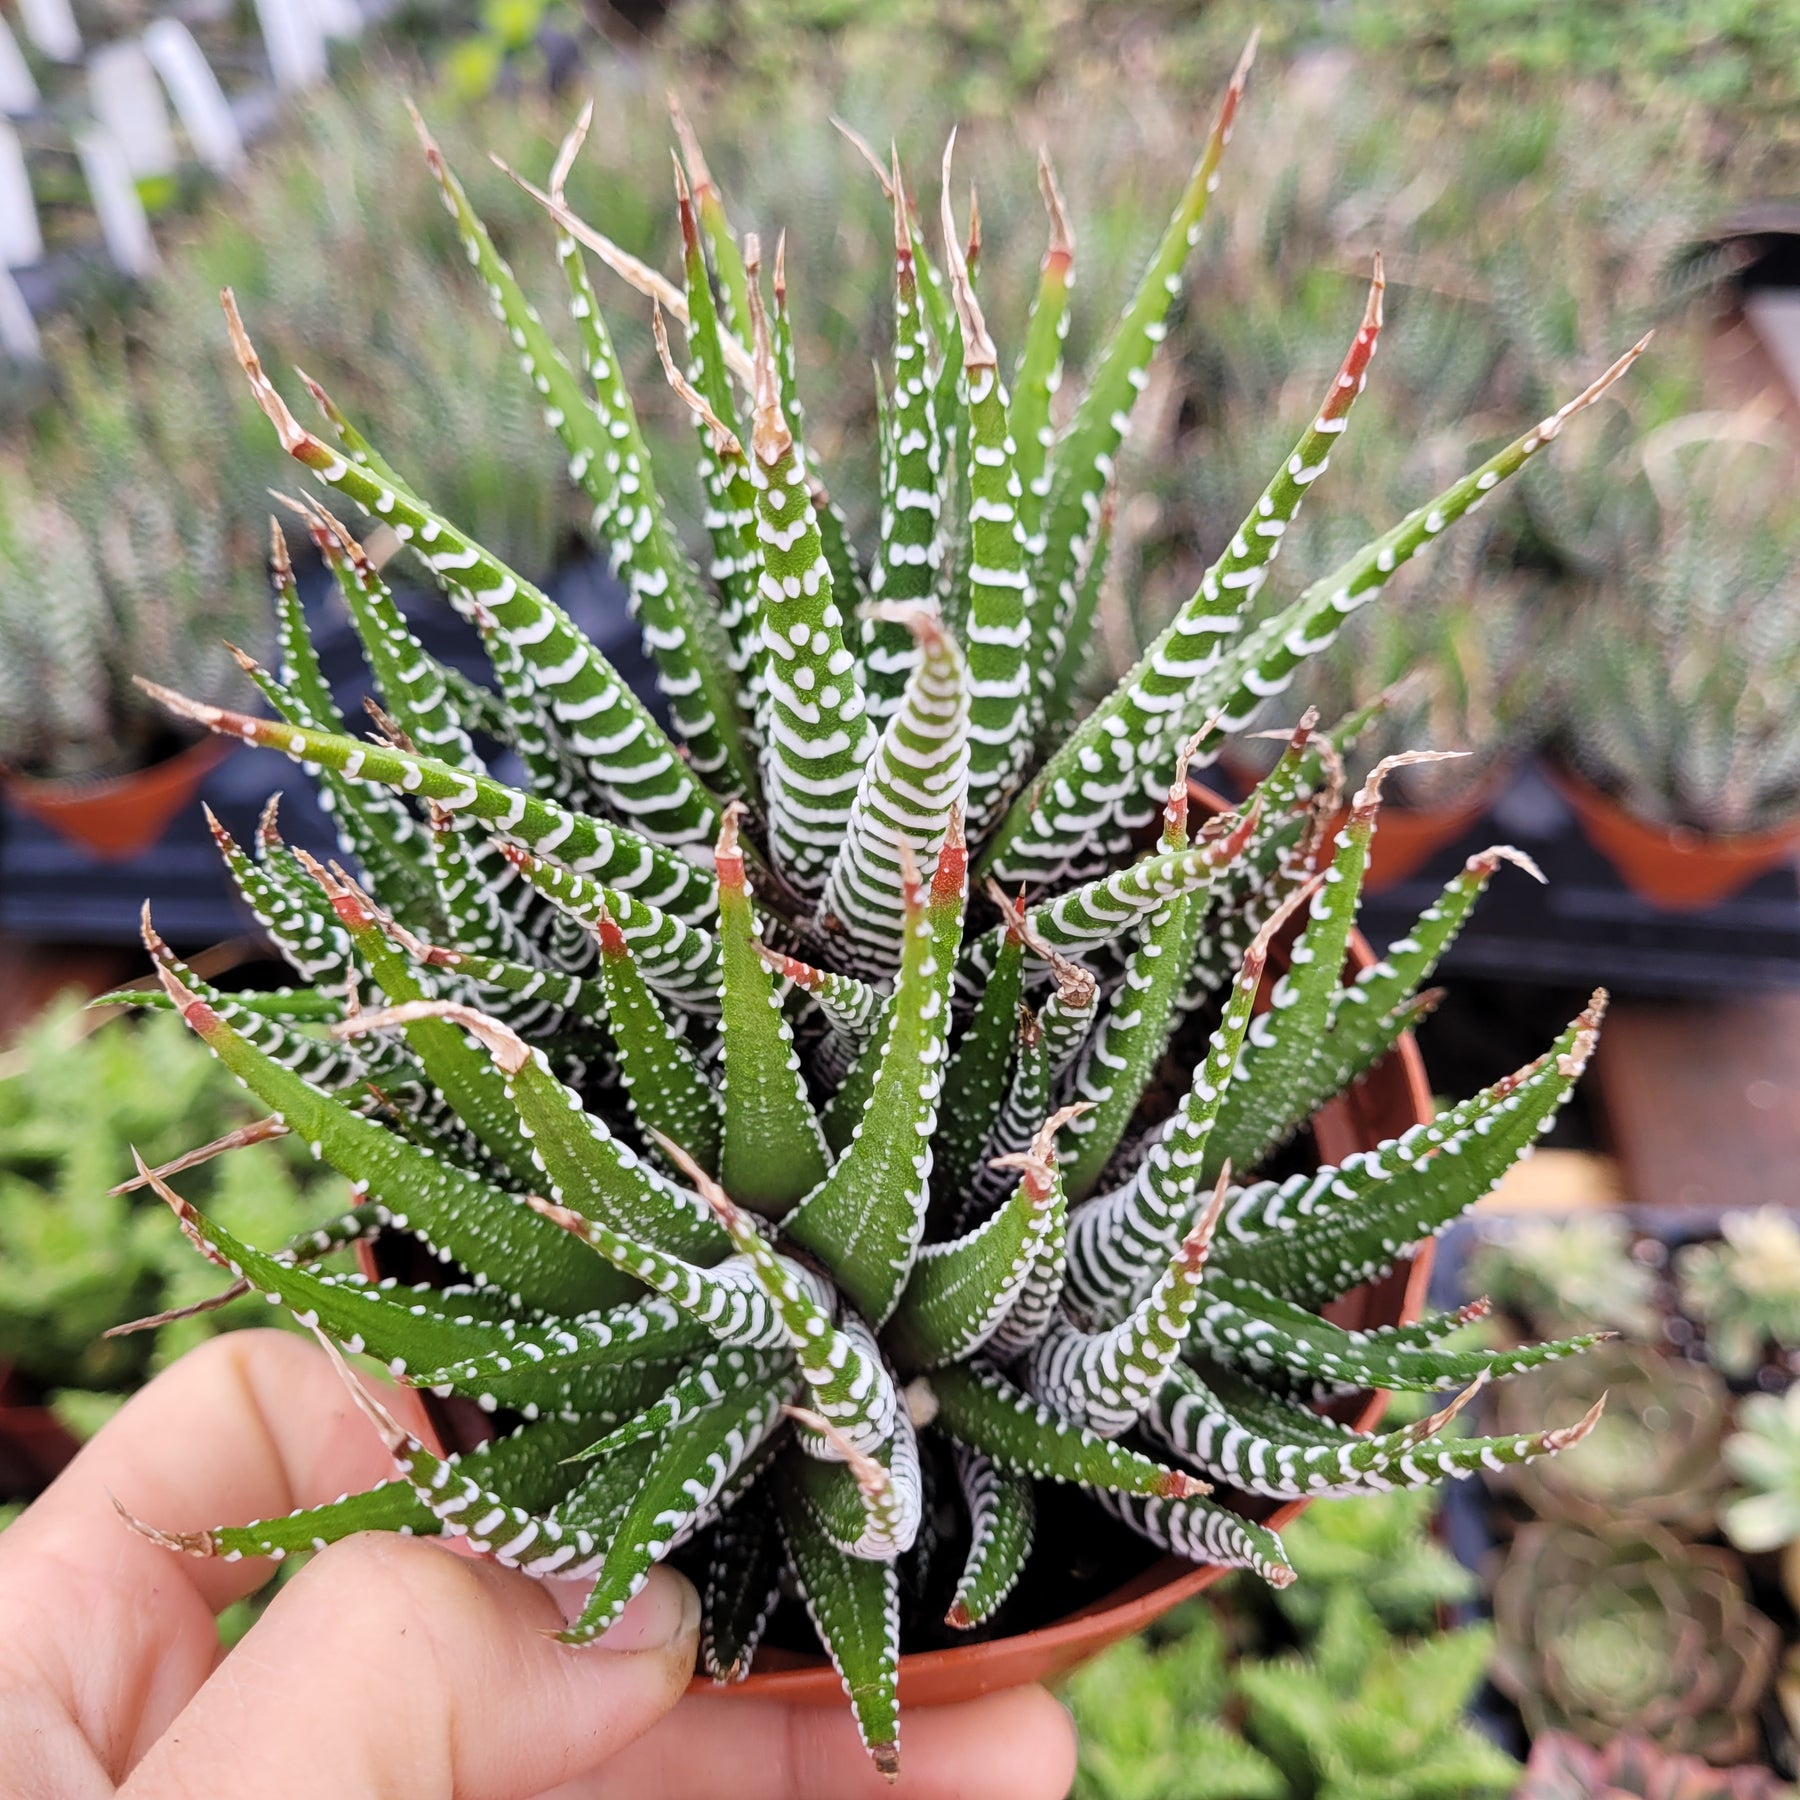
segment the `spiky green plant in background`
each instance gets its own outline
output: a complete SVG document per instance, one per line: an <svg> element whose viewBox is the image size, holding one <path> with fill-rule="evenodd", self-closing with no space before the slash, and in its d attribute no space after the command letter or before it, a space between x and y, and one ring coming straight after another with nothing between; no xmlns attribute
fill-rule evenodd
<svg viewBox="0 0 1800 1800"><path fill-rule="evenodd" d="M239 703L251 692L223 640L258 642L267 635L264 599L231 546L228 515L217 493L172 464L170 441L146 428L115 363L76 372L65 398L69 441L41 462L0 464L0 763L38 775L84 777L116 774L144 764L170 735L167 715L131 683L133 673L179 681L212 702Z"/></svg>
<svg viewBox="0 0 1800 1800"><path fill-rule="evenodd" d="M1636 354L1283 605L1254 606L1284 533L1347 423L1381 327L1379 277L1344 360L1240 530L1139 666L1086 718L1071 699L1105 555L1105 488L1170 310L1242 95L1247 57L1146 271L1060 430L1050 423L1075 245L1046 170L1053 229L1037 298L1004 380L945 171L940 262L893 161L893 375L882 396L880 541L863 561L804 448L782 245L774 249L771 317L758 241L738 238L690 131L676 183L686 262L678 283L623 257L560 198L586 122L565 143L546 189L581 342L581 374L562 357L428 136L425 155L631 594L675 727L671 737L546 596L432 508L315 384L331 442L290 413L226 296L238 360L288 453L404 543L488 644L494 691L452 680L417 646L363 547L316 502L298 509L359 630L383 700L372 739L352 737L318 674L279 531L274 564L284 668L251 668L277 717L262 720L158 692L175 713L317 769L358 876L287 845L268 818L253 854L219 833L234 878L306 985L278 995L220 992L145 929L170 1004L257 1096L366 1194L356 1217L272 1254L244 1244L150 1173L200 1250L346 1348L511 1421L505 1436L465 1456L434 1452L368 1401L399 1470L384 1486L293 1517L167 1535L188 1552L276 1556L369 1527L454 1534L527 1573L595 1578L569 1642L591 1643L677 1548L704 1589L706 1666L721 1681L744 1675L784 1585L804 1598L878 1766L895 1770L900 1646L1004 1626L1033 1544L1037 1483L1076 1483L1159 1549L1291 1581L1278 1537L1207 1494L1209 1479L1276 1499L1406 1485L1556 1452L1593 1422L1490 1440L1449 1434L1461 1397L1404 1430L1365 1435L1312 1409L1314 1394L1463 1386L1572 1353L1592 1338L1491 1352L1444 1346L1463 1314L1350 1332L1316 1310L1389 1268L1493 1185L1548 1124L1592 1052L1603 995L1536 1062L1379 1149L1318 1171L1247 1179L1389 1049L1426 1004L1416 993L1501 860L1477 856L1381 964L1341 981L1385 768L1357 791L1321 876L1308 873L1321 822L1339 807L1336 747L1306 719L1249 806L1192 832L1186 780L1391 574L1554 439ZM586 244L652 297L670 382L696 419L710 583L676 533L582 255ZM384 1230L409 1233L460 1273L453 1288L406 1288L314 1272L319 1247ZM1271 949L1305 908L1286 974L1252 1024ZM517 754L521 786L490 773L476 736ZM1052 1560L1034 1610L1053 1614L1065 1571ZM686 369L667 347L667 320L686 327Z"/></svg>
<svg viewBox="0 0 1800 1800"><path fill-rule="evenodd" d="M1575 768L1641 819L1716 835L1754 833L1783 827L1800 815L1800 724L1792 701L1800 686L1800 515L1791 497L1791 451L1758 416L1697 414L1673 422L1647 438L1622 482L1610 569L1585 598L1566 654L1559 748Z"/></svg>

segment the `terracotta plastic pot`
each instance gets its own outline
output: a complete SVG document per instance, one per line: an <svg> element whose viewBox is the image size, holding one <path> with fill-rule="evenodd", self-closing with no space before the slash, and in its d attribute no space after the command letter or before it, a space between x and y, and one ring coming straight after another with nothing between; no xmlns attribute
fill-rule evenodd
<svg viewBox="0 0 1800 1800"><path fill-rule="evenodd" d="M1064 1674L1223 1578L1229 1571L1166 1557L1112 1593L1045 1627L1005 1638L901 1656L898 1691L902 1707L945 1704ZM1409 1034L1362 1082L1321 1109L1312 1122L1320 1159L1336 1163L1356 1149L1370 1149L1433 1116L1431 1092L1416 1045ZM841 1680L827 1658L765 1648L747 1680L722 1689L698 1675L693 1686L699 1692L831 1706L843 1705ZM1326 1310L1335 1321L1351 1328L1416 1321L1423 1308L1434 1246L1427 1242L1380 1282L1355 1290ZM466 1445L488 1434L484 1416L474 1408L420 1395L440 1449ZM403 1239L389 1246L378 1240L357 1250L365 1272L421 1281L442 1266L422 1253L415 1267L391 1256L414 1248ZM1276 1529L1298 1516L1309 1502L1297 1499L1256 1515ZM1373 1428L1386 1406L1386 1394L1373 1394L1353 1421L1360 1428ZM1358 972L1376 960L1359 933L1351 941L1350 967ZM1195 784L1195 803L1215 814L1228 803Z"/></svg>
<svg viewBox="0 0 1800 1800"><path fill-rule="evenodd" d="M12 802L66 839L105 861L127 860L150 848L161 836L173 818L190 804L206 774L234 747L233 741L210 735L163 761L123 776L93 781L42 779L11 772L4 774L5 789Z"/></svg>
<svg viewBox="0 0 1800 1800"><path fill-rule="evenodd" d="M1609 861L1630 890L1662 911L1699 911L1727 899L1761 875L1800 858L1800 820L1765 833L1719 836L1645 823L1568 769L1547 764L1544 773L1575 813L1588 840Z"/></svg>

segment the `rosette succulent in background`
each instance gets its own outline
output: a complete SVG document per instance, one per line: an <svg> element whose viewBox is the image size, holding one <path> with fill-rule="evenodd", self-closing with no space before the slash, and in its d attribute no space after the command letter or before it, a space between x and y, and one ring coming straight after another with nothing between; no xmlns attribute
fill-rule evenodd
<svg viewBox="0 0 1800 1800"><path fill-rule="evenodd" d="M1719 1456L1732 1398L1715 1372L1707 1366L1665 1356L1646 1346L1616 1341L1598 1346L1580 1363L1542 1371L1496 1395L1496 1416L1506 1420L1517 1410L1590 1405L1604 1391L1607 1410L1588 1440L1546 1470L1522 1468L1506 1474L1511 1486L1539 1517L1576 1520L1591 1526L1654 1524L1688 1536L1710 1531L1727 1478Z"/></svg>
<svg viewBox="0 0 1800 1800"><path fill-rule="evenodd" d="M1551 1731L1537 1738L1515 1800L1795 1800L1795 1790L1766 1768L1755 1766L1717 1768L1698 1757L1668 1753L1644 1736L1630 1733L1598 1750L1567 1732Z"/></svg>
<svg viewBox="0 0 1800 1800"><path fill-rule="evenodd" d="M1613 1210L1594 1209L1558 1218L1522 1217L1483 1220L1479 1245L1469 1254L1464 1284L1471 1293L1483 1295L1533 1329L1550 1329L1555 1321L1581 1319L1637 1340L1654 1340L1661 1328L1658 1270L1633 1254L1633 1233L1626 1220Z"/></svg>
<svg viewBox="0 0 1800 1800"><path fill-rule="evenodd" d="M1800 1446L1800 1386L1794 1386L1781 1397L1759 1394L1746 1397L1738 1408L1737 1429L1723 1446L1724 1462L1742 1486L1722 1511L1721 1526L1726 1536L1746 1555L1781 1551L1782 1581L1791 1601L1800 1595Z"/></svg>
<svg viewBox="0 0 1800 1800"><path fill-rule="evenodd" d="M1492 1670L1495 1681L1519 1706L1532 1735L1564 1729L1599 1747L1625 1732L1644 1732L1667 1750L1690 1753L1723 1765L1754 1755L1759 1741L1755 1710L1773 1680L1780 1649L1780 1632L1746 1597L1741 1563L1727 1550L1683 1545L1654 1525L1610 1537L1568 1524L1535 1524L1520 1533L1493 1593L1498 1649Z"/></svg>
<svg viewBox="0 0 1800 1800"><path fill-rule="evenodd" d="M1735 1380L1751 1377L1771 1350L1786 1353L1800 1349L1800 1228L1786 1211L1774 1206L1723 1215L1717 1241L1688 1246L1676 1254L1676 1272L1682 1309L1705 1329L1707 1347L1714 1362Z"/></svg>

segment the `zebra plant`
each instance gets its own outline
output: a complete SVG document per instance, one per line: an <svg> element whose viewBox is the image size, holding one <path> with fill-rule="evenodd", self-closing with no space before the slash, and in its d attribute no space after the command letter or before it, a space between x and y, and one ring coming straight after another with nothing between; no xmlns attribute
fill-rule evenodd
<svg viewBox="0 0 1800 1800"><path fill-rule="evenodd" d="M1315 1172L1253 1176L1431 1006L1421 987L1508 851L1474 857L1386 960L1342 980L1386 764L1354 796L1341 831L1338 745L1309 716L1244 808L1196 822L1186 779L1393 572L1556 436L1629 360L1285 605L1253 616L1257 589L1359 395L1381 323L1381 277L1318 411L1195 596L1099 710L1075 720L1069 698L1106 552L1109 471L1180 281L1242 94L1247 57L1142 280L1062 430L1051 426L1074 244L1046 164L1052 235L1008 390L947 192L936 257L894 162L893 385L883 396L881 539L861 561L804 446L781 248L768 301L756 240L736 237L691 131L677 173L683 280L626 259L561 201L578 126L548 184L584 366L565 361L422 127L426 159L586 493L657 662L673 736L548 597L435 512L315 384L324 436L291 414L225 297L239 361L288 452L410 550L487 645L491 690L452 676L417 644L371 556L320 502L297 508L359 631L381 696L371 736L353 737L319 674L279 530L273 559L282 669L252 668L273 718L159 696L178 715L281 752L319 775L345 857L324 865L265 821L250 848L217 831L230 872L303 984L274 994L220 992L144 929L170 1004L288 1130L349 1178L363 1204L301 1242L253 1249L147 1172L201 1252L345 1349L494 1415L498 1436L465 1453L422 1443L365 1396L396 1462L382 1486L290 1517L157 1534L192 1554L278 1558L368 1528L451 1535L525 1573L593 1579L569 1643L597 1639L664 1555L677 1554L704 1591L704 1665L721 1683L744 1676L781 1597L805 1603L879 1768L896 1771L899 1651L1054 1614L1068 1573L1048 1541L1029 1580L1040 1484L1075 1484L1152 1547L1290 1582L1279 1537L1209 1488L1288 1498L1411 1485L1560 1450L1592 1422L1491 1440L1449 1434L1460 1399L1404 1431L1353 1431L1313 1402L1367 1388L1463 1391L1594 1341L1473 1352L1444 1341L1467 1314L1348 1331L1318 1309L1388 1269L1492 1186L1550 1122L1592 1051L1603 995L1528 1067L1393 1141ZM669 382L695 417L710 566L704 577L670 518L590 280L585 244L651 296ZM410 1287L319 1270L321 1252L378 1234L409 1233L447 1266L450 1285ZM515 787L489 769L496 740L524 771ZM1270 960L1287 964L1258 1016Z"/></svg>

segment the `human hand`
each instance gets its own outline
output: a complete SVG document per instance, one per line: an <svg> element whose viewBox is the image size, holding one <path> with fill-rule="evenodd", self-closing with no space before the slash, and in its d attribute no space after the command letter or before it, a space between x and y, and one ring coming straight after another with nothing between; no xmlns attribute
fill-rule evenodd
<svg viewBox="0 0 1800 1800"><path fill-rule="evenodd" d="M688 1800L845 1800L894 1792L869 1765L846 1710L683 1693L694 1667L700 1607L690 1583L661 1568L597 1646L571 1650L549 1636L580 1604L543 1583L428 1541L367 1533L324 1549L288 1584L236 1649L221 1655L213 1615L266 1580L270 1564L183 1558L126 1529L112 1502L157 1525L183 1530L316 1505L390 1475L386 1453L321 1351L291 1335L262 1331L229 1333L190 1355L136 1396L0 1540L0 1800L223 1800L367 1800L398 1793L412 1800ZM1040 1688L905 1714L900 1794L914 1800L1054 1800L1072 1780L1075 1741L1068 1715Z"/></svg>

